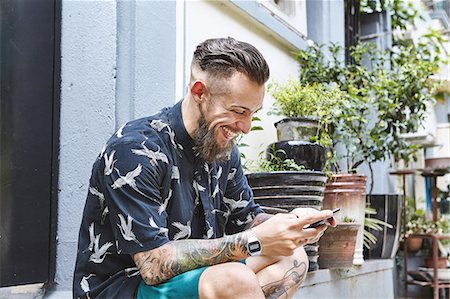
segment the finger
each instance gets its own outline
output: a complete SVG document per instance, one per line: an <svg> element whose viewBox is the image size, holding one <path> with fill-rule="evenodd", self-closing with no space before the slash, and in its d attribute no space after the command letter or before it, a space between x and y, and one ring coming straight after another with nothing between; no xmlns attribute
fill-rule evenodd
<svg viewBox="0 0 450 299"><path fill-rule="evenodd" d="M322 210L324 211L319 211L311 212L307 214L299 216L298 214L299 220L299 226L304 227L317 221L324 220L328 219L333 217L333 214L331 210Z"/></svg>
<svg viewBox="0 0 450 299"><path fill-rule="evenodd" d="M331 218L329 218L325 221L329 226L336 227L337 223L336 219L333 217Z"/></svg>

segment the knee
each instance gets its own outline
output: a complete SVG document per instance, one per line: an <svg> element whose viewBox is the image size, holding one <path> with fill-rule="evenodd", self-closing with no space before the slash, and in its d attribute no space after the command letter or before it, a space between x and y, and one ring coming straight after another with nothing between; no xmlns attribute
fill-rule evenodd
<svg viewBox="0 0 450 299"><path fill-rule="evenodd" d="M292 260L293 265L298 269L298 272L300 276L300 280L299 285L303 282L306 277L309 267L309 259L303 247L300 247L295 250L293 255L290 257Z"/></svg>
<svg viewBox="0 0 450 299"><path fill-rule="evenodd" d="M284 275L290 275L294 282L297 287L301 285L301 283L305 280L309 267L309 260L307 255L303 247L300 247L295 250L293 255L284 257L282 257L282 261L281 263L283 268L288 270Z"/></svg>
<svg viewBox="0 0 450 299"><path fill-rule="evenodd" d="M249 267L241 263L234 262L232 263L228 263L211 266L202 273L199 283L199 298L260 298L263 294L256 275Z"/></svg>

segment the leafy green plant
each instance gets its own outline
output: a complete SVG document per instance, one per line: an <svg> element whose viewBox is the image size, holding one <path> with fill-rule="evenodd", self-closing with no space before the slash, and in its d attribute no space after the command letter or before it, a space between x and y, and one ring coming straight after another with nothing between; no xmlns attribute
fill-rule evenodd
<svg viewBox="0 0 450 299"><path fill-rule="evenodd" d="M337 45L329 45L328 50L331 54L331 58L327 60L322 47L313 46L297 52L297 59L300 65L299 80L301 84L321 84L326 87L337 85L344 99L336 113L332 115L334 122L334 129L333 140L343 145L344 149L336 159L336 170L341 171L345 169L349 172L356 172L361 163L366 162L372 173L372 163L390 158L396 162L402 160L406 163L415 158L418 146L410 142L404 137L405 133L415 132L422 124L428 104L433 102L433 88L428 84L428 79L436 68L436 62L422 59L426 53L423 49L399 47L395 53L382 53L370 45L365 45L360 43L349 49L350 63L343 62L341 58L344 54L343 48ZM343 161L347 164L342 165L339 161ZM371 191L374 186L371 182Z"/></svg>
<svg viewBox="0 0 450 299"><path fill-rule="evenodd" d="M370 231L370 229L375 231L379 231L383 230L383 226L387 227L388 228L392 228L394 227L390 224L379 219L370 217L371 215L375 215L377 213L375 209L374 208L366 207L365 210L365 216L366 214L364 221L363 243L366 248L369 249L371 245L376 243L377 239Z"/></svg>
<svg viewBox="0 0 450 299"><path fill-rule="evenodd" d="M355 219L347 216L345 216L342 218L342 222L345 223L354 223L355 221Z"/></svg>
<svg viewBox="0 0 450 299"><path fill-rule="evenodd" d="M311 142L317 142L323 146L328 147L332 145L332 138L331 140L333 118L336 114L340 113L339 110L346 98L344 93L340 90L337 85L329 86L314 83L310 84L304 84L297 80L289 80L282 84L275 82L271 82L268 87L268 92L272 95L275 100L274 106L271 113L288 117L306 117L318 120L319 124L317 135L312 137Z"/></svg>
<svg viewBox="0 0 450 299"><path fill-rule="evenodd" d="M286 156L285 150L280 149L276 150L278 151L273 151L268 153L266 157L264 157L265 153L261 152L257 161L251 161L248 169L252 172L265 172L286 171L301 171L306 170L304 166L298 164L292 159L285 159L281 157Z"/></svg>

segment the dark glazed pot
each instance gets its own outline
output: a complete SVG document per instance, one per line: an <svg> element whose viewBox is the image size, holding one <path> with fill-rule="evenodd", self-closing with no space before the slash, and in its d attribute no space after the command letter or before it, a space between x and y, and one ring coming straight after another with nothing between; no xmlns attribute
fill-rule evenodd
<svg viewBox="0 0 450 299"><path fill-rule="evenodd" d="M312 207L317 209L321 209L327 177L322 172L312 171L280 171L278 172L273 172L251 173L246 175L249 184L253 191L254 200L263 207L282 209L289 211L297 207Z"/></svg>
<svg viewBox="0 0 450 299"><path fill-rule="evenodd" d="M370 207L376 209L376 215L370 215L370 217L392 224L393 228L389 228L382 226L382 231L377 231L370 229L369 230L377 239L376 244L371 244L370 249L364 248L364 257L370 259L391 259L395 257L399 244L400 237L401 217L403 196L399 194L381 194L379 195L367 195L367 200L366 200Z"/></svg>
<svg viewBox="0 0 450 299"><path fill-rule="evenodd" d="M273 172L251 173L246 175L249 184L253 191L254 199L256 203L260 204L266 213L288 212L297 207L311 207L319 210L322 208L322 204L327 177L322 172L314 171L281 171L279 172ZM318 242L304 246L309 259L309 271L313 271L318 270Z"/></svg>
<svg viewBox="0 0 450 299"><path fill-rule="evenodd" d="M325 163L325 148L321 145L317 143L313 143L306 141L281 141L279 142L275 142L268 146L267 151L268 160L270 160L270 154L273 154L282 160L287 159L291 159L295 160L296 164L304 166L308 170L322 171L324 167Z"/></svg>

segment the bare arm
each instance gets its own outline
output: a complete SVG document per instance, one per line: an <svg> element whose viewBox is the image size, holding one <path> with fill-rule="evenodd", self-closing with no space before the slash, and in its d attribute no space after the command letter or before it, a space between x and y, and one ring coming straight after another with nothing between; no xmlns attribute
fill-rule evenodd
<svg viewBox="0 0 450 299"><path fill-rule="evenodd" d="M273 215L265 213L260 213L256 215L256 216L253 220L253 221L248 224L246 228L252 228L264 222L273 216Z"/></svg>
<svg viewBox="0 0 450 299"><path fill-rule="evenodd" d="M244 232L216 239L205 240L197 239L191 239L171 241L158 248L151 250L134 254L132 257L138 268L145 283L149 285L160 284L177 275L200 267L213 265L225 262L234 261L238 261L249 256L246 249L247 239L247 234Z"/></svg>

